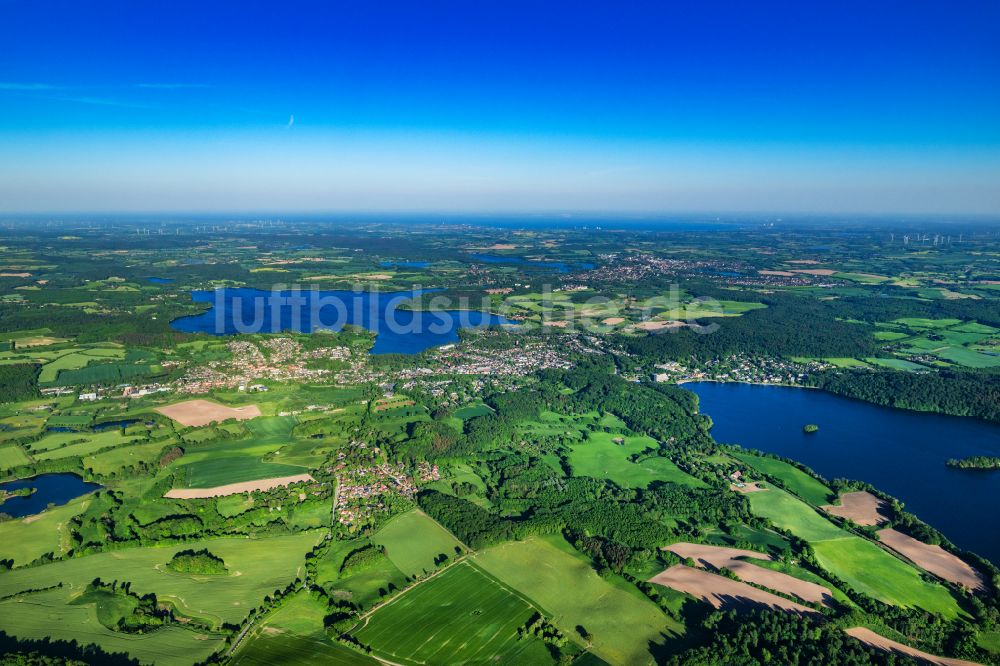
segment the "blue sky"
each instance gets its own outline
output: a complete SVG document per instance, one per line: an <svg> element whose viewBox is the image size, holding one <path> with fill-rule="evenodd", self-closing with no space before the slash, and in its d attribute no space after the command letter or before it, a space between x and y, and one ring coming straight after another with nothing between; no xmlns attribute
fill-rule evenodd
<svg viewBox="0 0 1000 666"><path fill-rule="evenodd" d="M0 211L297 211L380 210L446 211L692 211L1000 213L1000 4L993 2L531 2L478 0L458 2L136 2L0 0Z"/></svg>

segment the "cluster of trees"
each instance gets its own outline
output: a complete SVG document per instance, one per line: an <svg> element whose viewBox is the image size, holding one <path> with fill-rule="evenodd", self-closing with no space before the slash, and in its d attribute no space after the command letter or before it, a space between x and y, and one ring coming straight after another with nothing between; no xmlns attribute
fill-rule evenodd
<svg viewBox="0 0 1000 666"><path fill-rule="evenodd" d="M673 329L639 338L620 337L619 341L629 353L650 361L698 359L703 360L740 353L779 356L823 356L850 357L874 355L879 349L873 337L874 327L867 323L847 323L833 305L808 297L775 294L763 299L768 308L750 311L738 317L703 319L702 324L714 324L718 327L711 332L699 332L689 328Z"/></svg>
<svg viewBox="0 0 1000 666"><path fill-rule="evenodd" d="M196 551L189 549L177 552L167 564L167 568L178 573L222 575L228 573L228 569L223 559L204 548Z"/></svg>
<svg viewBox="0 0 1000 666"><path fill-rule="evenodd" d="M996 456L974 456L960 459L948 459L945 464L949 467L961 469L972 469L985 470L1000 469L1000 457Z"/></svg>
<svg viewBox="0 0 1000 666"><path fill-rule="evenodd" d="M132 592L130 583L114 581L108 584L99 578L92 581L81 595L73 600L71 604L95 604L97 609L96 615L101 624L114 631L124 633L139 634L148 633L172 621L171 611L161 608L155 595L151 593L140 596Z"/></svg>
<svg viewBox="0 0 1000 666"><path fill-rule="evenodd" d="M912 664L912 659L868 647L843 632L840 628L822 621L787 613L769 611L735 612L713 612L702 623L703 635L708 639L706 643L674 656L666 662L671 666L713 666L720 663L720 658L728 666L768 666L772 664L824 666L856 666Z"/></svg>
<svg viewBox="0 0 1000 666"><path fill-rule="evenodd" d="M16 364L0 365L0 403L13 402L32 399L39 396L37 383L40 366L33 363L14 363Z"/></svg>
<svg viewBox="0 0 1000 666"><path fill-rule="evenodd" d="M568 371L548 371L542 374L543 381L559 386L564 385L573 390L570 395L555 390L549 395L548 406L555 411L577 413L595 411L611 413L621 419L632 430L646 434L662 442L704 447L712 444L708 432L710 421L705 417L697 414L697 396L678 387L664 384L638 384L626 381L611 373L607 363L584 363Z"/></svg>
<svg viewBox="0 0 1000 666"><path fill-rule="evenodd" d="M349 576L368 569L374 566L384 559L385 555L385 547L369 544L354 550L345 557L340 569L340 573L345 576Z"/></svg>
<svg viewBox="0 0 1000 666"><path fill-rule="evenodd" d="M549 649L554 659L560 661L563 651L569 644L568 638L557 628L545 619L541 614L536 612L529 619L526 624L518 629L518 638L533 636L543 641Z"/></svg>
<svg viewBox="0 0 1000 666"><path fill-rule="evenodd" d="M943 370L935 373L918 373L860 370L841 370L817 374L810 382L817 387L841 395L877 404L920 411L927 411L962 416L969 416L1000 423L1000 372Z"/></svg>

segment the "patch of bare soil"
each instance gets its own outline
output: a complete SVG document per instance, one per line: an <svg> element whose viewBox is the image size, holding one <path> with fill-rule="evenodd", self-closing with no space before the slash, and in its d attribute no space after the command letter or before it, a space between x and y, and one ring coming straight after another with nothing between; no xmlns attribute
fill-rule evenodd
<svg viewBox="0 0 1000 666"><path fill-rule="evenodd" d="M847 518L859 525L866 526L873 526L887 522L888 508L884 501L865 491L844 493L840 498L841 505L826 505L819 507L829 514Z"/></svg>
<svg viewBox="0 0 1000 666"><path fill-rule="evenodd" d="M852 627L844 630L847 634L868 645L887 652L909 656L925 662L942 666L981 666L975 662L933 655L882 636L864 627Z"/></svg>
<svg viewBox="0 0 1000 666"><path fill-rule="evenodd" d="M763 607L806 615L820 615L816 610L765 591L760 590L745 583L699 569L678 564L670 567L648 581L687 593L709 603L716 608L727 608L745 606Z"/></svg>
<svg viewBox="0 0 1000 666"><path fill-rule="evenodd" d="M636 324L635 328L639 330L650 331L654 331L672 328L677 328L686 326L686 323L679 321L647 321Z"/></svg>
<svg viewBox="0 0 1000 666"><path fill-rule="evenodd" d="M826 587L796 578L787 574L758 566L747 560L752 559L769 561L773 559L769 555L755 551L715 546L706 544L676 543L665 548L682 558L690 558L696 562L698 566L717 570L724 568L728 569L738 576L741 580L794 596L804 601L825 604L832 600L832 592Z"/></svg>
<svg viewBox="0 0 1000 666"><path fill-rule="evenodd" d="M310 482L314 480L309 473L289 476L243 482L208 488L172 489L165 494L164 498L179 499L200 499L232 495L256 491L265 491L299 482Z"/></svg>
<svg viewBox="0 0 1000 666"><path fill-rule="evenodd" d="M986 589L985 582L981 574L961 559L937 545L927 544L891 528L878 531L878 538L888 546L925 570L945 580L963 586L968 589L982 591Z"/></svg>
<svg viewBox="0 0 1000 666"><path fill-rule="evenodd" d="M185 426L199 426L206 425L212 422L220 422L232 418L239 420L246 420L261 416L261 411L255 404L236 408L227 407L207 400L197 399L157 408L154 410L168 417Z"/></svg>

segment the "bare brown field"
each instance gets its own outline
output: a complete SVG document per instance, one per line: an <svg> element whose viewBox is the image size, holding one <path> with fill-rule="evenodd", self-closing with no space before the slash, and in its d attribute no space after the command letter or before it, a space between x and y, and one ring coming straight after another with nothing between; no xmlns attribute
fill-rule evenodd
<svg viewBox="0 0 1000 666"><path fill-rule="evenodd" d="M196 399L157 408L153 410L172 419L185 426L201 426L213 422L219 422L232 418L239 420L246 420L261 416L261 410L255 405L249 405L237 408L232 408L206 400Z"/></svg>
<svg viewBox="0 0 1000 666"><path fill-rule="evenodd" d="M854 627L844 630L847 634L868 645L887 652L905 655L941 666L982 666L974 662L952 658L936 656L879 635L873 631L864 627Z"/></svg>
<svg viewBox="0 0 1000 666"><path fill-rule="evenodd" d="M672 566L648 581L681 591L703 600L718 608L750 605L806 615L820 615L816 610L751 586L745 583L699 569L678 564Z"/></svg>
<svg viewBox="0 0 1000 666"><path fill-rule="evenodd" d="M701 567L716 569L727 568L744 581L756 584L786 594L794 595L803 601L824 604L833 599L831 590L823 586L796 578L787 574L757 566L745 559L773 560L769 555L754 551L701 544L685 543L676 543L664 548L683 558L691 558Z"/></svg>
<svg viewBox="0 0 1000 666"><path fill-rule="evenodd" d="M844 493L840 498L841 505L824 505L819 507L829 514L847 518L859 525L866 526L874 526L886 522L887 506L884 501L865 491Z"/></svg>
<svg viewBox="0 0 1000 666"><path fill-rule="evenodd" d="M795 273L789 271L773 270L759 270L758 273L762 275L777 276L790 277L794 277Z"/></svg>
<svg viewBox="0 0 1000 666"><path fill-rule="evenodd" d="M310 482L315 480L308 474L297 475L243 482L208 488L172 489L165 494L164 498L179 499L200 499L232 495L256 491L265 491L299 482Z"/></svg>
<svg viewBox="0 0 1000 666"><path fill-rule="evenodd" d="M838 271L827 269L797 269L792 271L793 273L814 275L817 276L828 276L832 275Z"/></svg>
<svg viewBox="0 0 1000 666"><path fill-rule="evenodd" d="M927 571L945 580L973 590L985 591L986 587L982 575L961 559L937 545L926 544L892 528L888 528L878 531L878 538L888 546Z"/></svg>
<svg viewBox="0 0 1000 666"><path fill-rule="evenodd" d="M374 412L384 411L401 407L411 406L416 403L412 400L397 400L393 401L387 401L378 403L373 409Z"/></svg>
<svg viewBox="0 0 1000 666"><path fill-rule="evenodd" d="M610 317L603 319L601 323L607 325L617 325L622 323L626 320L621 317Z"/></svg>
<svg viewBox="0 0 1000 666"><path fill-rule="evenodd" d="M809 260L791 260L784 262L790 264L811 265L820 264L821 262L817 260L807 259Z"/></svg>
<svg viewBox="0 0 1000 666"><path fill-rule="evenodd" d="M15 342L18 348L25 348L42 346L46 346L67 341L67 339L47 336L37 336L35 337L30 337L17 339Z"/></svg>
<svg viewBox="0 0 1000 666"><path fill-rule="evenodd" d="M645 321L647 322L642 322L635 325L636 329L647 331L653 331L665 329L682 327L686 325L684 322L678 321Z"/></svg>

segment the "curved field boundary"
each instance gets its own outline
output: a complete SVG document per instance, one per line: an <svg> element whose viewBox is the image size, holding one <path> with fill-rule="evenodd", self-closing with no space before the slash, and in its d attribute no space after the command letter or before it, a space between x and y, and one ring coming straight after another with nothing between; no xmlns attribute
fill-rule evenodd
<svg viewBox="0 0 1000 666"><path fill-rule="evenodd" d="M828 605L833 599L833 594L830 589L821 585L800 579L782 572L757 566L746 560L751 558L768 561L773 559L768 555L754 551L713 546L706 544L676 543L664 548L682 558L691 558L699 567L715 569L726 568L738 576L741 580L797 597L803 601Z"/></svg>
<svg viewBox="0 0 1000 666"><path fill-rule="evenodd" d="M927 544L891 528L878 531L878 537L883 543L927 571L943 579L971 590L983 591L987 589L983 576L971 566L955 555L936 545Z"/></svg>
<svg viewBox="0 0 1000 666"><path fill-rule="evenodd" d="M981 666L980 664L970 661L933 655L882 636L864 627L854 627L843 630L849 635L867 645L887 652L901 654L939 666Z"/></svg>
<svg viewBox="0 0 1000 666"><path fill-rule="evenodd" d="M243 482L208 488L198 488L172 489L165 494L164 498L177 499L200 499L224 496L256 491L265 491L299 482L311 482L315 480L308 473L296 475Z"/></svg>
<svg viewBox="0 0 1000 666"><path fill-rule="evenodd" d="M852 520L856 524L864 526L874 526L887 522L886 513L887 506L883 500L865 491L844 493L840 498L841 505L824 505L820 507L827 513Z"/></svg>
<svg viewBox="0 0 1000 666"><path fill-rule="evenodd" d="M715 608L747 606L755 606L812 616L821 616L819 611L759 589L745 583L699 569L678 564L671 567L653 577L648 581L684 592L709 603Z"/></svg>

